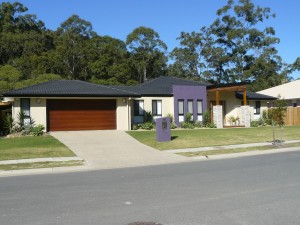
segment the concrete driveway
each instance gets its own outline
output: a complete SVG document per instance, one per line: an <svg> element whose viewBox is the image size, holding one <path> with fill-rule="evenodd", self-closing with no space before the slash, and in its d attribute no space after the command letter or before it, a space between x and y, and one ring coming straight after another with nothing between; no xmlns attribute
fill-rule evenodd
<svg viewBox="0 0 300 225"><path fill-rule="evenodd" d="M110 130L108 131L73 131L51 132L51 135L59 140L71 149L78 156L84 159L89 167L103 169L107 169L129 167L143 166L185 162L192 161L192 159L170 153L159 151L143 144L137 141L126 133L122 131L114 131Z"/></svg>

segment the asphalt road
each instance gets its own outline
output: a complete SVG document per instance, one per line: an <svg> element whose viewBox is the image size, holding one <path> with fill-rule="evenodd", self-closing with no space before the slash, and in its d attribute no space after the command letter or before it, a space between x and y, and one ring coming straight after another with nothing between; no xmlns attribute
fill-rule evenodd
<svg viewBox="0 0 300 225"><path fill-rule="evenodd" d="M222 160L211 160L198 162L111 170L13 177L0 177L0 225L120 225L136 221L152 221L159 222L165 225L233 225L237 224L248 225L292 225L300 224L300 151Z"/></svg>

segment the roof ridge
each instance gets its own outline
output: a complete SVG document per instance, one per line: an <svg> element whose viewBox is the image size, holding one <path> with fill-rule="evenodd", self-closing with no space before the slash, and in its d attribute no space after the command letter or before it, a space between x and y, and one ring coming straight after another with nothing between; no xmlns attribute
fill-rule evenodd
<svg viewBox="0 0 300 225"><path fill-rule="evenodd" d="M28 86L15 89L12 89L4 93L12 92L17 90L20 91L18 90L23 90L25 89L34 87L46 84L47 83L52 83L58 81L63 81L66 79L60 79L56 80L51 80L44 82L35 84Z"/></svg>
<svg viewBox="0 0 300 225"><path fill-rule="evenodd" d="M134 94L138 94L139 93L124 90L116 88L110 85L103 85L90 82L88 82L80 80L75 80L77 81L90 84L95 86L109 89L116 90L126 93Z"/></svg>

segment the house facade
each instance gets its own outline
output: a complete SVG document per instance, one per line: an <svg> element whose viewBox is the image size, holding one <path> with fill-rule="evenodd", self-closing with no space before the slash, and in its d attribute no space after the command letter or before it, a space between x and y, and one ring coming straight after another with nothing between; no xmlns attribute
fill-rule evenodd
<svg viewBox="0 0 300 225"><path fill-rule="evenodd" d="M146 112L150 112L155 119L161 117L172 115L177 126L184 121L187 112L191 114L194 121L203 121L203 115L206 111L210 111L213 115L212 122L221 124L220 127L227 124L229 116L239 116L240 118L246 115L250 119L256 119L271 98L267 99L268 96L244 92L240 93L236 91L242 87L244 91L244 86L240 84L235 84L235 88L220 87L212 86L208 84L171 77L160 77L135 86L112 86L98 85L86 82L75 80L63 80L51 81L16 90L13 90L4 94L5 101L12 104L12 114L15 119L18 119L18 114L21 110L26 114L25 123L29 123L32 119L37 124L41 124L45 126L46 131L98 130L131 130L133 124L143 123ZM222 111L212 111L215 106ZM218 122L214 119L218 117ZM247 108L246 112L243 108Z"/></svg>
<svg viewBox="0 0 300 225"><path fill-rule="evenodd" d="M291 82L290 82L280 85L267 89L257 92L257 93L271 96L275 97L279 97L284 99L287 100L288 104L288 106L293 107L300 107L300 90L299 92L300 86L300 80L296 80Z"/></svg>

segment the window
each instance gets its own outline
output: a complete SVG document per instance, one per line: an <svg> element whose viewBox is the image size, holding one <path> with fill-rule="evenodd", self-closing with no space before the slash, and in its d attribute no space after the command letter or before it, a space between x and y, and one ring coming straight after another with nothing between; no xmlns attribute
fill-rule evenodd
<svg viewBox="0 0 300 225"><path fill-rule="evenodd" d="M193 115L193 100L188 100L188 113L189 113Z"/></svg>
<svg viewBox="0 0 300 225"><path fill-rule="evenodd" d="M178 100L178 115L184 115L184 101L182 100Z"/></svg>
<svg viewBox="0 0 300 225"><path fill-rule="evenodd" d="M294 102L293 105L293 107L297 107L297 102Z"/></svg>
<svg viewBox="0 0 300 225"><path fill-rule="evenodd" d="M162 101L160 100L152 100L152 112L153 116L161 116L162 114Z"/></svg>
<svg viewBox="0 0 300 225"><path fill-rule="evenodd" d="M197 100L197 115L202 115L203 113L203 105L202 100Z"/></svg>
<svg viewBox="0 0 300 225"><path fill-rule="evenodd" d="M28 98L21 98L20 102L21 106L21 110L23 111L25 116L24 119L24 125L29 125L31 121L30 120L30 99Z"/></svg>
<svg viewBox="0 0 300 225"><path fill-rule="evenodd" d="M254 112L254 114L260 114L260 108L261 106L260 101L255 101Z"/></svg>
<svg viewBox="0 0 300 225"><path fill-rule="evenodd" d="M144 114L144 101L142 100L135 100L134 103L134 116L143 116Z"/></svg>

